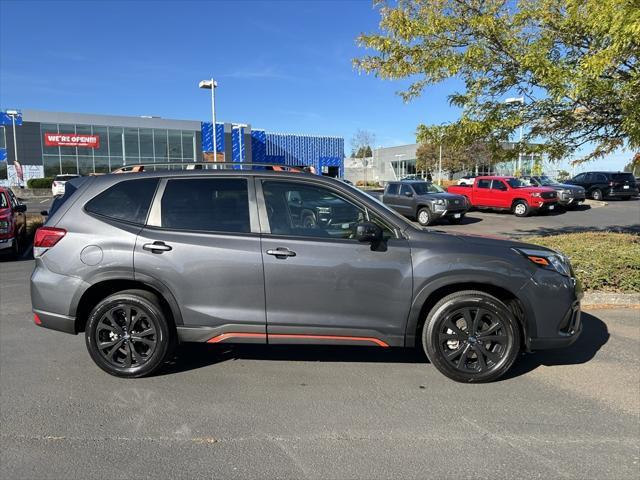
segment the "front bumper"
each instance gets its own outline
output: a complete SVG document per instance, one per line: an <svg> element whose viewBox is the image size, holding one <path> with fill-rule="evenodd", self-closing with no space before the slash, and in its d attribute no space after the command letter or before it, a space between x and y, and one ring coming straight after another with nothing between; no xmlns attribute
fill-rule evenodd
<svg viewBox="0 0 640 480"><path fill-rule="evenodd" d="M432 211L434 218L452 217L456 218L456 215L464 216L467 213L468 209L466 206L439 205L435 205Z"/></svg>
<svg viewBox="0 0 640 480"><path fill-rule="evenodd" d="M552 271L539 268L529 283L522 288L519 296L523 302L525 313L525 342L528 351L565 347L574 343L580 335L582 328L580 301L583 295L581 284L577 279L564 276Z"/></svg>
<svg viewBox="0 0 640 480"><path fill-rule="evenodd" d="M15 241L15 238L11 237L13 238L1 239L0 240L0 251L13 248L13 245Z"/></svg>
<svg viewBox="0 0 640 480"><path fill-rule="evenodd" d="M557 200L550 201L546 201L538 199L535 199L530 205L532 209L539 211L552 211L556 209L558 204Z"/></svg>
<svg viewBox="0 0 640 480"><path fill-rule="evenodd" d="M566 206L575 205L584 202L586 198L585 194L563 194L558 196L558 204L562 206Z"/></svg>

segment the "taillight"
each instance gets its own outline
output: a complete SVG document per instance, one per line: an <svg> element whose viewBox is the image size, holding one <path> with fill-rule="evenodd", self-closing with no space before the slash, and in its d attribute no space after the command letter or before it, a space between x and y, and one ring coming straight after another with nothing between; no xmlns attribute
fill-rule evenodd
<svg viewBox="0 0 640 480"><path fill-rule="evenodd" d="M42 325L42 322L38 314L36 313L34 313L34 323L37 325Z"/></svg>
<svg viewBox="0 0 640 480"><path fill-rule="evenodd" d="M611 181L610 183L609 181L609 186L611 187L615 186L615 182Z"/></svg>
<svg viewBox="0 0 640 480"><path fill-rule="evenodd" d="M34 256L40 256L48 249L54 246L66 235L67 231L64 229L52 227L41 227L36 230L34 238Z"/></svg>

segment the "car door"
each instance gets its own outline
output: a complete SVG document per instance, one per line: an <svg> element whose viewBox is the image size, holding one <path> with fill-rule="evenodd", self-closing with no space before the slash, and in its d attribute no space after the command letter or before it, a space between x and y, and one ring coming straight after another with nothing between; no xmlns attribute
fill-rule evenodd
<svg viewBox="0 0 640 480"><path fill-rule="evenodd" d="M511 196L507 184L503 180L497 179L493 179L491 187L491 195L492 205L499 208L511 208Z"/></svg>
<svg viewBox="0 0 640 480"><path fill-rule="evenodd" d="M402 213L407 216L416 215L415 206L415 193L412 187L408 184L401 184L398 199L398 203Z"/></svg>
<svg viewBox="0 0 640 480"><path fill-rule="evenodd" d="M259 230L253 183L246 178L225 175L214 177L176 177L163 180L159 186L146 225L139 234L136 243L134 257L136 279L162 283L174 297L181 310L184 328L198 328L198 340L217 339L266 343L264 280Z"/></svg>
<svg viewBox="0 0 640 480"><path fill-rule="evenodd" d="M301 180L264 178L257 180L256 186L262 231L262 249L264 268L268 338L269 343L310 342L329 342L400 346L404 344L404 333L412 296L412 269L409 245L406 240L395 235L394 230L372 212L349 195L327 186ZM312 199L322 219L313 226L297 223L288 208L287 197L294 191L307 203ZM386 247L373 251L371 244L359 243L354 237L356 224L368 219L381 225L385 231Z"/></svg>
<svg viewBox="0 0 640 480"><path fill-rule="evenodd" d="M480 206L493 206L492 200L491 183L491 179L479 179L476 183L472 188L474 189L473 193L475 205Z"/></svg>
<svg viewBox="0 0 640 480"><path fill-rule="evenodd" d="M400 184L396 183L389 183L385 191L383 198L385 204L402 214L403 213L402 208L398 203L400 187Z"/></svg>
<svg viewBox="0 0 640 480"><path fill-rule="evenodd" d="M9 196L11 209L14 223L15 227L15 233L16 237L22 240L26 234L26 213L25 215L26 208L18 199L10 189L7 192Z"/></svg>

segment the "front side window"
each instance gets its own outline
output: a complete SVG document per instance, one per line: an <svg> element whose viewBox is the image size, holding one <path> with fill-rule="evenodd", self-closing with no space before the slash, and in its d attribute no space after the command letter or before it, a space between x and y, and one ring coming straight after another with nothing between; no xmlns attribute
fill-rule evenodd
<svg viewBox="0 0 640 480"><path fill-rule="evenodd" d="M117 220L120 220L137 224L144 224L156 187L158 179L153 178L146 179L126 180L112 186L88 202L85 206L85 210L92 213ZM65 191L69 188L69 184L66 184Z"/></svg>
<svg viewBox="0 0 640 480"><path fill-rule="evenodd" d="M489 189L491 186L491 180L485 179L480 179L482 180L478 180L477 187L477 188L482 189Z"/></svg>
<svg viewBox="0 0 640 480"><path fill-rule="evenodd" d="M397 184L389 184L388 188L387 189L387 194L392 195L397 195L399 190L399 185Z"/></svg>
<svg viewBox="0 0 640 480"><path fill-rule="evenodd" d="M161 226L167 229L238 233L250 233L250 227L247 179L223 178L202 178L200 179L177 179L168 181L161 202Z"/></svg>
<svg viewBox="0 0 640 480"><path fill-rule="evenodd" d="M404 184L401 186L400 195L407 196L412 195L413 192L412 191L410 186L405 184Z"/></svg>
<svg viewBox="0 0 640 480"><path fill-rule="evenodd" d="M356 225L367 220L368 216L366 211L328 189L304 183L277 181L263 181L263 191L269 224L272 234L279 235L344 239L355 239Z"/></svg>

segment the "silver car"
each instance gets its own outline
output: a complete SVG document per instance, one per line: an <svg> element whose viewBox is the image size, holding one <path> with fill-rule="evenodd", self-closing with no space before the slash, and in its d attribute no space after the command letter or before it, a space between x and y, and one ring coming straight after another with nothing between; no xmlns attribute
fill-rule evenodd
<svg viewBox="0 0 640 480"><path fill-rule="evenodd" d="M346 183L308 173L253 170L169 171L79 178L68 182L64 197L59 198L43 227L36 232L34 246L35 268L30 282L35 324L73 334L84 332L89 354L98 366L114 376L137 377L150 374L164 366L177 342L359 345L377 348L401 347L422 349L436 368L449 377L460 382L487 382L498 378L510 368L521 351L566 346L574 342L580 331L580 288L567 258L558 252L518 242L418 229L393 211Z"/></svg>

